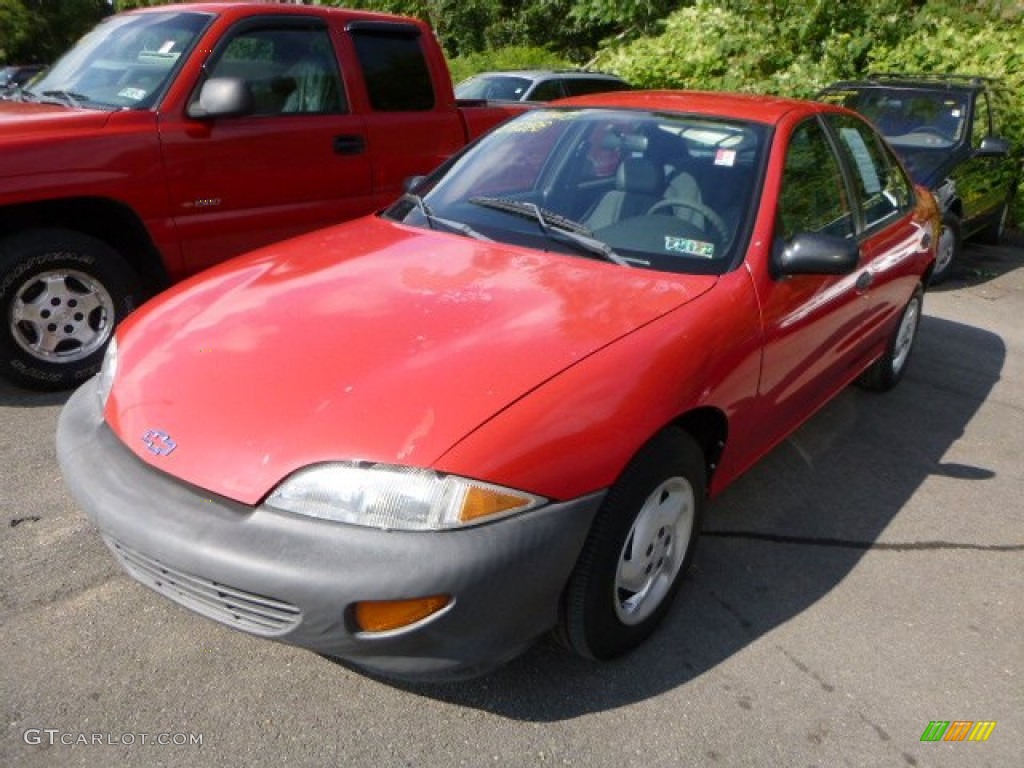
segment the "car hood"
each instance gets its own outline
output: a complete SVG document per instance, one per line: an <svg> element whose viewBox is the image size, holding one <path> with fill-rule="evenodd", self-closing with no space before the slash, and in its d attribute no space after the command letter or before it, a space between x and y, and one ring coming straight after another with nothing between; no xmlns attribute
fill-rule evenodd
<svg viewBox="0 0 1024 768"><path fill-rule="evenodd" d="M66 135L81 131L99 130L109 121L111 113L105 111L85 109L74 109L60 105L9 101L0 101L0 141L20 137L30 137L37 138L42 133L50 132Z"/></svg>
<svg viewBox="0 0 1024 768"><path fill-rule="evenodd" d="M716 277L675 275L625 268L580 257L547 253L417 229L372 217L312 234L238 258L168 292L130 317L119 331L119 365L105 417L112 428L139 458L196 486L247 503L256 503L290 472L316 462L350 459L429 466L465 435L545 381L599 349L713 287Z"/></svg>

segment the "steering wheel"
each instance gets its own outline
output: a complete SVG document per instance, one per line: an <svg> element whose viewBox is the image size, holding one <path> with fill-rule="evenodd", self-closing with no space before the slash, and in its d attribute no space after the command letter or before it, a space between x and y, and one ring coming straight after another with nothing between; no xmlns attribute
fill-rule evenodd
<svg viewBox="0 0 1024 768"><path fill-rule="evenodd" d="M670 198L659 201L652 206L646 213L650 215L666 208L687 208L704 217L712 226L715 231L720 237L722 243L727 243L730 239L730 231L721 218L712 210L704 204L688 200Z"/></svg>

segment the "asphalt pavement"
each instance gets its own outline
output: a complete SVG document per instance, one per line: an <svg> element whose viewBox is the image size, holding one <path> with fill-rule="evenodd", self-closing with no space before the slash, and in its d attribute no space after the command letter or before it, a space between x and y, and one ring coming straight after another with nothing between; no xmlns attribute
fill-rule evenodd
<svg viewBox="0 0 1024 768"><path fill-rule="evenodd" d="M645 646L627 657L604 665L576 659L548 640L487 677L453 685L398 685L380 682L312 654L240 634L179 608L123 575L65 489L55 461L53 434L64 395L35 395L0 383L0 649L0 700L7 728L0 742L0 766L581 766L589 768L636 766L1018 766L1024 749L1024 241L1018 233L1007 246L971 246L949 282L928 292L918 346L904 382L885 396L849 388L711 505L693 569L665 625ZM921 741L931 722L989 723L987 741Z"/></svg>

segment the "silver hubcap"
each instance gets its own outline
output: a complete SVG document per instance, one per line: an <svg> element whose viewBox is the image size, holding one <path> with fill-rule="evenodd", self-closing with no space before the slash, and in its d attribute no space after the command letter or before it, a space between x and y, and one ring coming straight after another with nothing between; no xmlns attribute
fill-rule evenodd
<svg viewBox="0 0 1024 768"><path fill-rule="evenodd" d="M624 624L634 625L643 621L655 611L671 588L682 565L692 533L695 506L692 486L684 477L672 477L662 483L648 496L627 537L619 559L615 582L615 608L617 616Z"/></svg>
<svg viewBox="0 0 1024 768"><path fill-rule="evenodd" d="M904 314L899 327L893 354L892 367L894 373L898 373L905 365L910 353L920 316L920 301L915 298L908 306Z"/></svg>
<svg viewBox="0 0 1024 768"><path fill-rule="evenodd" d="M36 275L22 284L16 292L11 308L10 327L14 339L22 349L41 361L52 363L67 363L81 360L103 346L108 340L113 329L115 313L112 298L102 284L86 273L74 270L53 270Z"/></svg>
<svg viewBox="0 0 1024 768"><path fill-rule="evenodd" d="M936 264L935 271L940 273L946 270L952 262L954 249L954 235L953 231L950 227L943 225L940 234L936 254Z"/></svg>

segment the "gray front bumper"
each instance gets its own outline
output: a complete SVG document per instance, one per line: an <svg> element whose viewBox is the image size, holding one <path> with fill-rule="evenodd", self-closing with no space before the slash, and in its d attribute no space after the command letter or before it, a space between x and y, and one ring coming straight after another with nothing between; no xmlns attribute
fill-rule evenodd
<svg viewBox="0 0 1024 768"><path fill-rule="evenodd" d="M60 416L57 438L58 460L70 490L127 571L142 583L190 609L241 630L337 657L383 675L411 679L436 679L470 675L513 657L555 624L560 594L574 565L603 494L595 494L473 528L442 532L388 531L334 523L244 505L184 483L147 465L130 452L102 420L92 381L74 393ZM438 594L453 595L452 603L440 612L406 628L378 633L360 632L351 619L351 607L357 601L407 599Z"/></svg>

